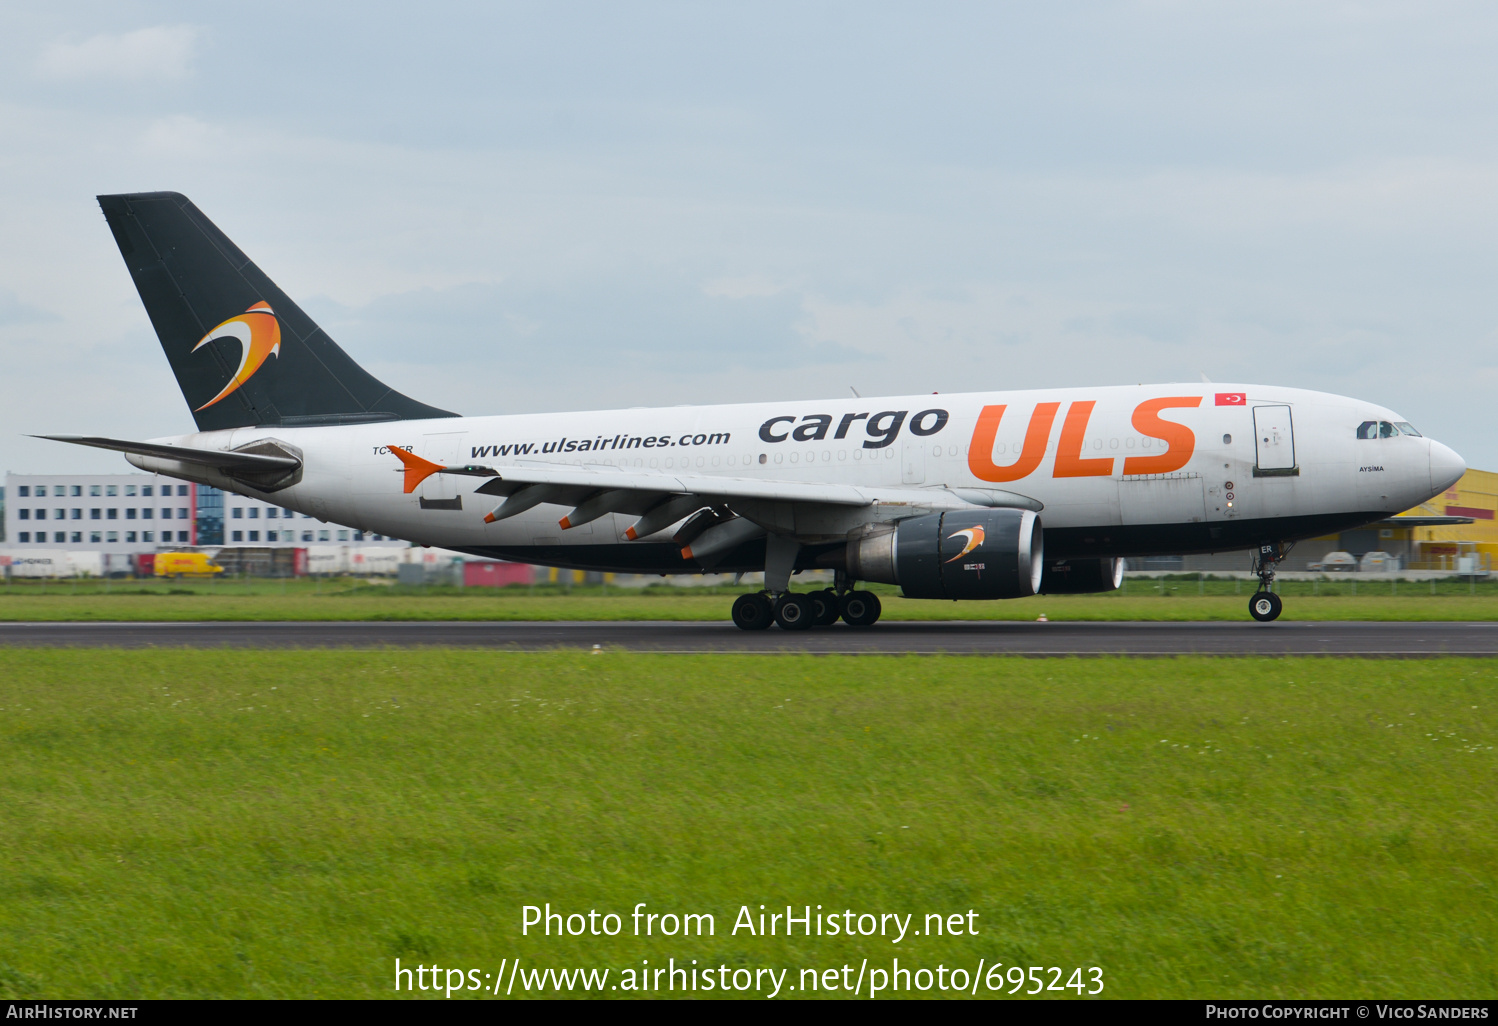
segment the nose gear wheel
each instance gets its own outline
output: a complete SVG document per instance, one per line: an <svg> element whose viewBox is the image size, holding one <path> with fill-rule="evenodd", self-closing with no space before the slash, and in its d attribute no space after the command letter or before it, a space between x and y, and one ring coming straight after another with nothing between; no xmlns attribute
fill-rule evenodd
<svg viewBox="0 0 1498 1026"><path fill-rule="evenodd" d="M1256 593L1251 599L1249 605L1249 610L1252 617L1261 622L1269 622L1274 620L1279 616L1282 609L1282 601L1279 595L1268 591Z"/></svg>
<svg viewBox="0 0 1498 1026"><path fill-rule="evenodd" d="M1259 588L1249 601L1249 613L1258 622L1272 622L1280 616L1283 606L1282 598L1272 590L1277 565L1288 553L1292 547L1281 543L1261 544L1255 557L1254 570L1259 579Z"/></svg>

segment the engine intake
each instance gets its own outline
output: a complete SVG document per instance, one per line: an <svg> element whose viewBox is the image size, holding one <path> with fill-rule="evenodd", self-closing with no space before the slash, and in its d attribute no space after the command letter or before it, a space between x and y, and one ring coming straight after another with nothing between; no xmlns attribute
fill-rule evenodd
<svg viewBox="0 0 1498 1026"><path fill-rule="evenodd" d="M1046 564L1040 590L1040 594L1080 594L1106 592L1116 590L1120 587L1124 570L1125 559L1117 557L1053 560Z"/></svg>
<svg viewBox="0 0 1498 1026"><path fill-rule="evenodd" d="M1036 512L1015 509L939 512L893 523L869 524L850 532L846 550L847 572L856 580L900 585L907 598L986 599L1027 597L1039 592L1044 568L1042 527Z"/></svg>

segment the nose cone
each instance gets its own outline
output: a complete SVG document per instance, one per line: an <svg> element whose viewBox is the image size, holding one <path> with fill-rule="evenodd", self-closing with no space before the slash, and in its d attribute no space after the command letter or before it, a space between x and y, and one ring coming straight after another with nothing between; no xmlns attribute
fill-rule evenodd
<svg viewBox="0 0 1498 1026"><path fill-rule="evenodd" d="M1429 465L1432 491L1438 493L1452 487L1465 473L1467 468L1464 459L1444 444L1431 440L1429 447Z"/></svg>

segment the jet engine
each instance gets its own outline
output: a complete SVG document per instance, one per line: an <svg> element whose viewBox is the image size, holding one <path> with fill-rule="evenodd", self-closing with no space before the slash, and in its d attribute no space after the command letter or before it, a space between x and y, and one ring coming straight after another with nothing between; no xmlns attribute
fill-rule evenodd
<svg viewBox="0 0 1498 1026"><path fill-rule="evenodd" d="M856 580L900 585L907 598L988 599L1028 597L1039 592L1044 567L1042 527L1036 512L1016 509L938 512L897 522L865 525L850 533L845 559L848 574Z"/></svg>
<svg viewBox="0 0 1498 1026"><path fill-rule="evenodd" d="M1106 592L1116 590L1121 586L1125 562L1123 558L1115 557L1054 560L1046 564L1040 590L1040 594L1080 594Z"/></svg>

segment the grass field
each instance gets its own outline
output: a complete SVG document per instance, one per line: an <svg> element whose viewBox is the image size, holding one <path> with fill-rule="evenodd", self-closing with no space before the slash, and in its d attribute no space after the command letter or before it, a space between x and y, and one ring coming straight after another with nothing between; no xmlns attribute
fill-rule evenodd
<svg viewBox="0 0 1498 1026"><path fill-rule="evenodd" d="M612 968L697 959L701 965L800 969L901 963L908 968L989 964L1102 967L1108 997L1498 997L1498 665L1492 661L1178 660L508 654L454 651L301 652L0 650L0 997L379 996L392 993L394 960L491 972L518 955L524 967ZM978 936L881 938L730 936L740 905L926 914L978 912ZM566 911L712 912L714 937L520 937L521 905L546 903Z"/></svg>
<svg viewBox="0 0 1498 1026"><path fill-rule="evenodd" d="M226 581L208 582L13 582L0 588L0 621L320 620L726 620L733 596L746 589L657 586L646 589L526 587L500 589L406 588L349 581ZM1052 620L1245 620L1253 582L1184 578L1129 580L1123 592L988 602L946 602L904 599L895 587L873 586L883 599L886 620L1033 620L1042 613ZM1345 581L1281 581L1277 588L1286 599L1285 620L1498 620L1498 583Z"/></svg>

